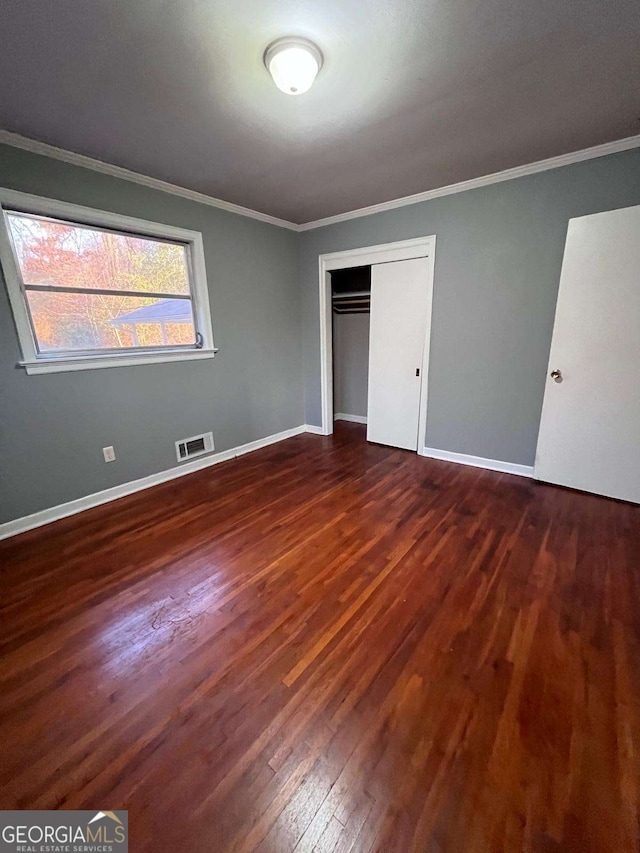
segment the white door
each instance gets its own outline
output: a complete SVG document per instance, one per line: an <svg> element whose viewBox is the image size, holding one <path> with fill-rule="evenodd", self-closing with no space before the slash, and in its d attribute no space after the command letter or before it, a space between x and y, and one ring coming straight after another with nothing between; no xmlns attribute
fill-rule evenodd
<svg viewBox="0 0 640 853"><path fill-rule="evenodd" d="M423 361L427 316L429 280L429 261L427 257L373 265L371 269L371 295L367 440L411 450L417 450Z"/></svg>
<svg viewBox="0 0 640 853"><path fill-rule="evenodd" d="M569 223L559 291L534 474L538 479L633 502L640 502L640 210L640 206L573 219Z"/></svg>

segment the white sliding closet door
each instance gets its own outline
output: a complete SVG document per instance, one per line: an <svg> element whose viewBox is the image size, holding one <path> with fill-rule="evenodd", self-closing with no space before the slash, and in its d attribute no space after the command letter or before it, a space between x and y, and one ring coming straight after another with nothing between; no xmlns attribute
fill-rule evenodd
<svg viewBox="0 0 640 853"><path fill-rule="evenodd" d="M534 473L538 479L633 502L640 503L640 205L573 219L569 223L558 298Z"/></svg>
<svg viewBox="0 0 640 853"><path fill-rule="evenodd" d="M429 274L429 258L413 259L373 265L371 269L371 296L367 440L374 442L417 451L423 362L428 308Z"/></svg>

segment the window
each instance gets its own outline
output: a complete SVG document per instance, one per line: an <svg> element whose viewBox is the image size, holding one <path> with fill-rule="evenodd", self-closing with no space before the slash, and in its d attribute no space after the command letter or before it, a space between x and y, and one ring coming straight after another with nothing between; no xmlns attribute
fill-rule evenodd
<svg viewBox="0 0 640 853"><path fill-rule="evenodd" d="M23 352L23 365L29 373L134 364L135 363L211 357L214 353L201 234L0 189L2 217L0 224L0 256Z"/></svg>

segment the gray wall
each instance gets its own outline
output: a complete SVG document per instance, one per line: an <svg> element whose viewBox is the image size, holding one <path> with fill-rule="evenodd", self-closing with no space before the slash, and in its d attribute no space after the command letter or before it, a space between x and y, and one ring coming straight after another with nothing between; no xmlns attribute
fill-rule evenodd
<svg viewBox="0 0 640 853"><path fill-rule="evenodd" d="M363 416L367 415L369 336L370 316L367 312L359 314L333 314L333 362L334 384L334 412Z"/></svg>
<svg viewBox="0 0 640 853"><path fill-rule="evenodd" d="M10 147L0 145L0 185L203 232L215 341L221 352L213 359L175 364L146 365L34 376L15 366L21 356L4 285L0 285L0 523L177 465L174 440L212 429L218 451L303 424L301 360L300 297L297 248L298 235L293 232ZM104 464L101 447L114 444L117 456L115 463Z"/></svg>
<svg viewBox="0 0 640 853"><path fill-rule="evenodd" d="M302 233L300 251L303 323L306 423L321 424L318 295L318 254L433 234L437 236L426 446L515 463L533 465L566 229L569 218L640 203L640 149L634 150Z"/></svg>
<svg viewBox="0 0 640 853"><path fill-rule="evenodd" d="M203 232L215 337L220 352L214 360L31 376L16 366L20 353L4 286L0 288L0 523L175 466L174 440L212 429L219 451L305 423L320 424L320 381L317 254L433 234L437 237L427 437L428 446L517 463L533 463L567 222L572 217L640 203L640 149L298 234L140 186L6 146L0 146L0 185ZM117 462L105 465L100 448L113 443Z"/></svg>

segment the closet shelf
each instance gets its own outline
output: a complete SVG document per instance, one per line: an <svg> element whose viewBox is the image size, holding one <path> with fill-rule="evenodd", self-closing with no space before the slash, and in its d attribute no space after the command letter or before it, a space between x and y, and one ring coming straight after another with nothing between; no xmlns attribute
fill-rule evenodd
<svg viewBox="0 0 640 853"><path fill-rule="evenodd" d="M370 291L352 291L354 292L332 294L332 307L335 314L370 313L370 302L371 296Z"/></svg>

